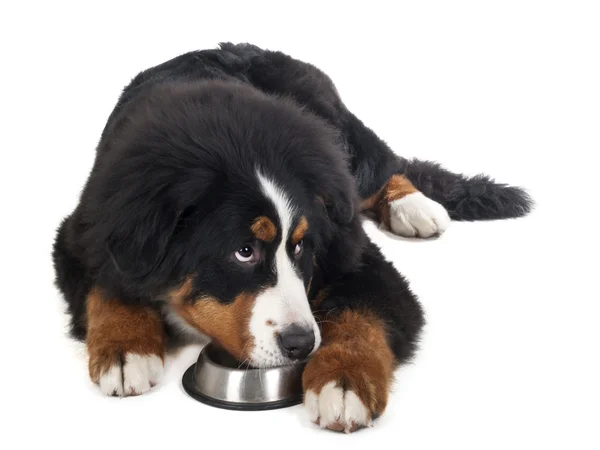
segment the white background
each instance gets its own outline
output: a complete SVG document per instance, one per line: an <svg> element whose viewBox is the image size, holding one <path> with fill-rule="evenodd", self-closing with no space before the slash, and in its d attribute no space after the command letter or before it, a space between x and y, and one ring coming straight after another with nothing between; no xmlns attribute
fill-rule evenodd
<svg viewBox="0 0 600 450"><path fill-rule="evenodd" d="M0 448L127 448L324 448L328 446L413 449L600 448L600 325L600 295L598 291L598 152L600 148L600 19L597 1L495 1L361 2L230 2L139 4L74 2L72 6L50 2L3 4L0 17L1 73L0 188L1 198L2 355L0 359ZM139 71L190 50L214 47L219 41L248 42L287 53L317 65L333 78L347 106L401 154L440 161L449 168L471 174L486 172L505 182L526 186L538 203L535 212L526 219L486 223L454 223L441 239L423 242L399 240L366 226L385 253L408 278L426 309L428 323L416 363L399 370L387 413L372 428L348 436L320 430L308 422L302 408L254 413L218 410L190 400L180 388L180 375L194 361L199 348L190 348L168 359L164 382L147 396L126 399L104 398L88 379L84 347L67 339L62 301L52 284L51 245L58 222L73 209L93 161L96 142L122 87Z"/></svg>

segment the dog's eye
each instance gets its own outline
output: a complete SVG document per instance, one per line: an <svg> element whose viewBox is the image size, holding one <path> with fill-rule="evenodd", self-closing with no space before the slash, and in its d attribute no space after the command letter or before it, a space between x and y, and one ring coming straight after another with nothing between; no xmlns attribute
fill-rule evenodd
<svg viewBox="0 0 600 450"><path fill-rule="evenodd" d="M297 259L300 255L301 255L303 247L303 240L301 239L296 245L294 249L294 254Z"/></svg>
<svg viewBox="0 0 600 450"><path fill-rule="evenodd" d="M242 263L254 263L258 261L260 256L259 250L253 246L247 245L242 247L235 252L235 256L238 261Z"/></svg>

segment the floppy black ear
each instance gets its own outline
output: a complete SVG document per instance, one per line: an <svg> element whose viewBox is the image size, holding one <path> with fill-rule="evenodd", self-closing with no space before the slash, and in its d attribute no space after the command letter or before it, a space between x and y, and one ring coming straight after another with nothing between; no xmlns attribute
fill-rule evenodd
<svg viewBox="0 0 600 450"><path fill-rule="evenodd" d="M181 213L172 202L165 200L161 202L150 202L145 204L125 206L124 210L115 219L112 232L107 241L107 249L117 270L125 276L133 278L140 278L146 276L156 268L164 257L170 240L174 233Z"/></svg>

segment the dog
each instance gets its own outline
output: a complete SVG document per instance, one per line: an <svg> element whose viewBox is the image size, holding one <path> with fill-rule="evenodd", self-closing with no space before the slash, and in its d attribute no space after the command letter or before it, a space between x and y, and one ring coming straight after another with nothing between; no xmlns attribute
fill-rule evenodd
<svg viewBox="0 0 600 450"><path fill-rule="evenodd" d="M103 130L92 169L75 210L59 226L53 251L57 285L67 301L72 336L87 343L90 379L107 395L125 396L143 394L159 381L167 350L177 343L205 335L239 360L256 367L278 366L309 358L302 378L305 405L312 420L324 428L348 432L370 425L385 409L395 368L413 358L424 322L424 312L406 281L367 238L360 221L365 213L399 236L425 238L443 234L451 220L479 220L521 217L532 209L532 201L523 189L496 183L485 175L471 178L447 171L435 163L401 158L345 107L331 79L317 68L282 53L260 49L253 45L224 43L217 49L190 52L138 74L122 93Z"/></svg>

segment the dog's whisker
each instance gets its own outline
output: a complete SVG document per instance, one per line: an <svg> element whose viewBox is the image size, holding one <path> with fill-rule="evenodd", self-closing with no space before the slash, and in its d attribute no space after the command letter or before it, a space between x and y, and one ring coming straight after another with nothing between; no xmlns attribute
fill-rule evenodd
<svg viewBox="0 0 600 450"><path fill-rule="evenodd" d="M259 367L258 376L259 374L259 380L261 385L261 389L264 393L264 386L262 378L263 369L260 369Z"/></svg>
<svg viewBox="0 0 600 450"><path fill-rule="evenodd" d="M242 350L241 354L243 355L250 341L248 339L245 344ZM244 363L248 361L250 356L247 356L246 359L244 359L237 368L241 368Z"/></svg>
<svg viewBox="0 0 600 450"><path fill-rule="evenodd" d="M329 315L338 309L340 308L337 307L332 309L326 314L325 318L326 320L329 316Z"/></svg>
<svg viewBox="0 0 600 450"><path fill-rule="evenodd" d="M330 320L323 320L321 321L316 321L317 324L328 323L332 323L338 325L339 325L338 323Z"/></svg>

